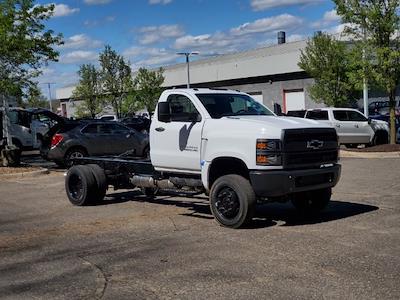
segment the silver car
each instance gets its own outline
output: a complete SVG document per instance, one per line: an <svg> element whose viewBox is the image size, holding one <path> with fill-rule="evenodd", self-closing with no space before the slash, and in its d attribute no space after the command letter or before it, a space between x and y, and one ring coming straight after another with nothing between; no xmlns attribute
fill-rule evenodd
<svg viewBox="0 0 400 300"><path fill-rule="evenodd" d="M387 122L378 120L373 120L369 119L363 114L357 110L346 108L323 108L319 109L306 110L305 118L316 120L323 123L328 123L336 129L339 139L339 143L347 146L348 147L356 147L360 144L371 145L375 145L388 143L389 139L389 127Z"/></svg>

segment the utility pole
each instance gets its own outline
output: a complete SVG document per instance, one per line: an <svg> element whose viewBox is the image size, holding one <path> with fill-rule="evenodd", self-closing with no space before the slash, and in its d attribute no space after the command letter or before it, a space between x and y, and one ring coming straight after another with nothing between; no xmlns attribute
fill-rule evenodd
<svg viewBox="0 0 400 300"><path fill-rule="evenodd" d="M190 88L190 62L189 57L193 55L197 55L200 53L196 52L180 52L176 54L179 55L184 55L186 58L187 74L187 88Z"/></svg>
<svg viewBox="0 0 400 300"><path fill-rule="evenodd" d="M363 84L363 98L364 114L368 119L369 115L369 112L368 107L369 109L369 104L368 85L365 65L366 61L366 49L365 51L366 43L366 39L367 39L365 26L364 24L363 33L363 48L362 57L364 65Z"/></svg>
<svg viewBox="0 0 400 300"><path fill-rule="evenodd" d="M55 85L57 83L46 82L48 83L43 83L41 84L46 84L48 88L49 96L49 103L50 111L54 111L52 110L52 106L51 99L52 101L51 90L51 85Z"/></svg>

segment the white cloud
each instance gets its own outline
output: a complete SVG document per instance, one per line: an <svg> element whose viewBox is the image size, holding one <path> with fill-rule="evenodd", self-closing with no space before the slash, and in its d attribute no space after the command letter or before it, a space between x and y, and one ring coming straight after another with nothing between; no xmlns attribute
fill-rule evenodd
<svg viewBox="0 0 400 300"><path fill-rule="evenodd" d="M314 28L320 28L325 27L333 23L339 22L341 19L339 15L338 17L336 10L334 9L326 12L325 12L321 20L318 21L313 23L312 26Z"/></svg>
<svg viewBox="0 0 400 300"><path fill-rule="evenodd" d="M276 41L275 32L282 30L286 31L299 28L303 23L303 19L287 14L283 14L277 16L255 20L254 22L246 23L232 29L227 32L216 32L212 34L204 34L195 36L189 35L177 38L173 46L176 49L185 49L218 53L228 53L246 49L258 45L260 40L271 42Z"/></svg>
<svg viewBox="0 0 400 300"><path fill-rule="evenodd" d="M84 0L85 4L92 5L106 4L111 2L113 0Z"/></svg>
<svg viewBox="0 0 400 300"><path fill-rule="evenodd" d="M273 32L286 29L294 28L301 25L304 21L300 18L289 14L283 14L276 16L267 18L259 19L253 22L243 24L235 28L231 29L231 34L236 35L244 35L249 34L260 33Z"/></svg>
<svg viewBox="0 0 400 300"><path fill-rule="evenodd" d="M76 50L78 51L73 51L65 54L60 57L60 63L67 64L84 63L88 63L98 59L98 55L96 52L92 51Z"/></svg>
<svg viewBox="0 0 400 300"><path fill-rule="evenodd" d="M58 4L52 3L54 6L54 12L53 16L56 17L61 17L71 15L79 12L81 10L78 8L70 8L68 5L64 4Z"/></svg>
<svg viewBox="0 0 400 300"><path fill-rule="evenodd" d="M116 17L112 15L99 19L95 20L85 20L83 24L87 27L94 27L100 25L102 25L108 22L114 22L116 19Z"/></svg>
<svg viewBox="0 0 400 300"><path fill-rule="evenodd" d="M168 4L172 2L172 0L149 0L149 4L153 5L156 4L160 4L164 5Z"/></svg>
<svg viewBox="0 0 400 300"><path fill-rule="evenodd" d="M101 47L104 43L102 41L96 40L91 38L85 34L78 34L70 37L65 40L64 43L61 47L62 48L70 49L95 48Z"/></svg>
<svg viewBox="0 0 400 300"><path fill-rule="evenodd" d="M154 67L163 66L168 64L175 63L179 57L174 51L170 49L149 47L139 47L135 46L124 50L123 55L129 58L133 63L131 68L135 70L141 67Z"/></svg>
<svg viewBox="0 0 400 300"><path fill-rule="evenodd" d="M251 0L251 6L253 10L258 11L267 10L272 8L283 7L299 5L315 4L323 2L323 0L279 0L281 1L273 0Z"/></svg>
<svg viewBox="0 0 400 300"><path fill-rule="evenodd" d="M180 36L184 35L184 29L179 25L163 25L159 26L153 26L143 27L138 30L140 34L140 44L147 45L163 41L167 39L180 37Z"/></svg>

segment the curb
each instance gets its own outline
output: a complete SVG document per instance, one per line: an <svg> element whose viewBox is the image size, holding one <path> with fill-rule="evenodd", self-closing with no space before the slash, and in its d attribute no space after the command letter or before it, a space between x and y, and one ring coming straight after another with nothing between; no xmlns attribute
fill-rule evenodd
<svg viewBox="0 0 400 300"><path fill-rule="evenodd" d="M2 174L1 173L0 178L27 178L32 177L49 174L50 172L48 169L42 168L41 169L29 172L16 173L8 174Z"/></svg>
<svg viewBox="0 0 400 300"><path fill-rule="evenodd" d="M400 153L399 151L395 152L360 152L352 151L340 150L340 157L343 158L367 158L365 159L372 158L386 159L395 158L400 158Z"/></svg>

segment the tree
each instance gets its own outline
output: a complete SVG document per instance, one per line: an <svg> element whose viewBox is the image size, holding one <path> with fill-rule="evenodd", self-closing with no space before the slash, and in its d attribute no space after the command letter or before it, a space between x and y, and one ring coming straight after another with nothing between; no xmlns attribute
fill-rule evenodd
<svg viewBox="0 0 400 300"><path fill-rule="evenodd" d="M99 57L101 68L101 73L103 92L104 95L113 108L118 118L120 118L122 114L122 109L124 100L132 87L132 73L128 62L125 62L125 59L115 51L108 45L107 45Z"/></svg>
<svg viewBox="0 0 400 300"><path fill-rule="evenodd" d="M37 84L34 84L30 86L29 87L26 94L26 99L24 102L24 106L31 108L48 108L49 106L48 100L45 98Z"/></svg>
<svg viewBox="0 0 400 300"><path fill-rule="evenodd" d="M347 106L351 100L354 100L355 91L355 87L348 75L350 65L349 58L349 52L345 43L337 40L325 33L319 33L309 40L305 49L301 54L299 66L315 79L315 83L309 88L310 95L313 100L317 102L322 102L330 106L338 107L343 106Z"/></svg>
<svg viewBox="0 0 400 300"><path fill-rule="evenodd" d="M132 99L132 105L142 108L146 108L150 115L154 112L158 99L161 94L163 90L162 85L165 79L163 75L163 69L161 68L158 70L148 70L144 68L140 68L134 80L134 85L135 89L134 96Z"/></svg>
<svg viewBox="0 0 400 300"><path fill-rule="evenodd" d="M100 75L93 64L82 64L78 72L79 78L80 76L79 82L73 92L73 97L76 99L82 100L82 103L79 105L77 114L81 117L88 117L95 118L96 114L100 113L103 108L103 103L101 99L102 87L100 79Z"/></svg>
<svg viewBox="0 0 400 300"><path fill-rule="evenodd" d="M32 84L31 79L40 74L40 68L49 61L56 61L59 53L52 48L63 43L61 34L55 35L52 30L46 30L44 23L53 13L54 9L54 5L34 5L34 0L1 0L0 6L0 94L12 96L16 96L20 95L22 90Z"/></svg>
<svg viewBox="0 0 400 300"><path fill-rule="evenodd" d="M364 53L364 63L365 67L368 71L364 74L369 74L373 81L383 90L387 93L389 99L390 113L390 141L393 145L396 141L395 118L395 102L396 88L400 83L400 18L398 14L400 6L400 0L365 0L361 1L357 0L335 0L337 12L342 18L343 22L353 24L345 30L354 37L355 43Z"/></svg>

